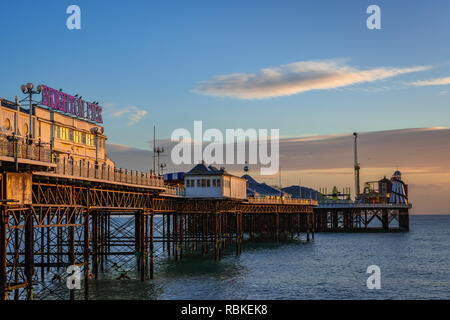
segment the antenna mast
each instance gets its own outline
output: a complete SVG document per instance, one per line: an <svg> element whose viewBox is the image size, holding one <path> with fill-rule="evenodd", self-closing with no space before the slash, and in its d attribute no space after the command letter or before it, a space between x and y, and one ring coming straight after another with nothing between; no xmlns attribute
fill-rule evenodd
<svg viewBox="0 0 450 320"><path fill-rule="evenodd" d="M355 184L355 199L357 198L360 193L360 165L358 161L357 143L357 139L358 135L356 132L353 133L354 137L354 164Z"/></svg>
<svg viewBox="0 0 450 320"><path fill-rule="evenodd" d="M156 149L156 127L154 124L154 129L153 146L153 174L156 174L156 157L155 153Z"/></svg>

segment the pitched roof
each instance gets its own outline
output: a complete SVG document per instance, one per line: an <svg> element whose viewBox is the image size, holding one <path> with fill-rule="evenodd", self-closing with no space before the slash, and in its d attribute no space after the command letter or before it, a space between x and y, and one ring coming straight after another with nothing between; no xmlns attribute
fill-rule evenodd
<svg viewBox="0 0 450 320"><path fill-rule="evenodd" d="M241 177L247 179L248 183L247 186L247 195L268 196L278 196L283 193L285 193L278 189L268 185L265 183L259 183L254 179L250 176L246 174L247 175L245 175Z"/></svg>
<svg viewBox="0 0 450 320"><path fill-rule="evenodd" d="M231 175L223 169L224 168L218 169L212 166L211 165L207 167L204 163L201 163L196 165L196 166L186 173L186 175Z"/></svg>

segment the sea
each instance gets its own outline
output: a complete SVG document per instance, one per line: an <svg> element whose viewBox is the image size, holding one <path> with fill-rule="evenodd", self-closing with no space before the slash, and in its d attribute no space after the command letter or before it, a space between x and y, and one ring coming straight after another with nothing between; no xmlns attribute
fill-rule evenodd
<svg viewBox="0 0 450 320"><path fill-rule="evenodd" d="M157 259L155 269L155 279L142 282L136 277L125 280L119 280L105 275L90 284L90 299L134 299L151 300L192 299L211 299L215 300L228 299L267 299L271 300L330 299L450 299L450 215L411 215L410 220L410 232L400 233L316 233L314 241L260 242L245 242L240 256L236 256L233 245L226 249L220 261L215 261L213 256L203 256L199 254L185 254L182 261L177 262L166 258ZM378 266L380 273L380 288L368 289L367 280L372 274L367 272L368 266Z"/></svg>

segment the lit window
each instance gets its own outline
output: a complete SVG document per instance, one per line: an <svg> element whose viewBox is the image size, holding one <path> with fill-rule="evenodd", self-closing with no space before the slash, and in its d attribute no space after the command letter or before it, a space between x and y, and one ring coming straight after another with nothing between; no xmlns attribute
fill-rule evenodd
<svg viewBox="0 0 450 320"><path fill-rule="evenodd" d="M4 122L5 129L9 131L10 129L11 131L11 124L9 119L7 117Z"/></svg>
<svg viewBox="0 0 450 320"><path fill-rule="evenodd" d="M60 130L59 134L60 132L59 138L65 140L69 140L69 129L64 127L60 127Z"/></svg>
<svg viewBox="0 0 450 320"><path fill-rule="evenodd" d="M94 146L94 136L90 134L86 134L86 144L89 146Z"/></svg>
<svg viewBox="0 0 450 320"><path fill-rule="evenodd" d="M74 142L77 143L81 144L82 142L82 137L81 132L77 131L74 131Z"/></svg>

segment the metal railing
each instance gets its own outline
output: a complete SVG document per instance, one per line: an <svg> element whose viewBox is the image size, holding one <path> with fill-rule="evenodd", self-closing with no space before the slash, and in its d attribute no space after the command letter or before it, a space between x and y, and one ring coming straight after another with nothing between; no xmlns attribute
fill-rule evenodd
<svg viewBox="0 0 450 320"><path fill-rule="evenodd" d="M25 159L37 161L47 162L51 162L51 152L49 146L42 145L38 143L34 143L30 144L25 140L16 138L12 136L7 137L5 136L0 136L0 156L5 156L15 158L16 154L18 159Z"/></svg>
<svg viewBox="0 0 450 320"><path fill-rule="evenodd" d="M316 205L318 204L317 200L311 199L288 198L272 197L251 197L247 199L249 203L266 204L291 204L312 205Z"/></svg>
<svg viewBox="0 0 450 320"><path fill-rule="evenodd" d="M92 179L144 186L149 186L165 188L163 194L175 196L184 196L184 188L168 186L164 184L164 180L162 176L157 176L134 170L130 170L103 165L96 165L88 161L68 160L65 158L55 160L56 167L54 173L60 175ZM29 144L25 139L11 136L0 135L0 156L12 157L12 161L17 157L18 160L23 159L52 163L52 155L50 146L38 143L33 143Z"/></svg>
<svg viewBox="0 0 450 320"><path fill-rule="evenodd" d="M185 192L184 188L169 186L165 186L165 191L161 194L164 195L178 196L182 197L185 196Z"/></svg>
<svg viewBox="0 0 450 320"><path fill-rule="evenodd" d="M117 182L128 184L147 186L165 187L163 177L155 176L147 173L102 165L96 165L90 162L77 161L73 160L67 160L64 158L61 160L56 160L56 166L55 173L60 175L69 176L92 179L97 179L106 181Z"/></svg>

